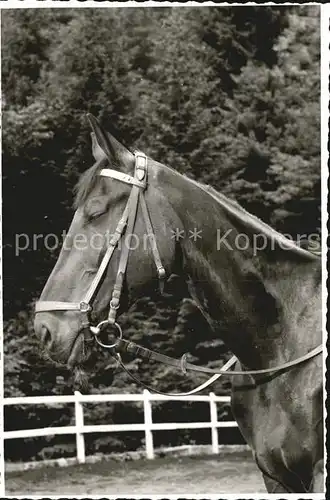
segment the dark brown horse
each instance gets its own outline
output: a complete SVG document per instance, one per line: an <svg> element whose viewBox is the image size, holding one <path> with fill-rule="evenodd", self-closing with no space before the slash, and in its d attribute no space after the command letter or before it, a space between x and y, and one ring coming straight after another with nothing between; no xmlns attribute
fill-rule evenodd
<svg viewBox="0 0 330 500"><path fill-rule="evenodd" d="M303 356L322 343L321 320L321 263L319 257L299 247L222 195L141 154L135 155L123 147L91 117L93 132L93 151L96 162L82 177L78 185L75 214L61 254L37 304L35 330L53 359L72 367L83 362L86 340L93 334L97 336L108 323L116 324L116 316L127 309L136 299L173 273L180 274L186 279L192 296L211 325L239 360L239 368L244 371L269 369ZM287 370L271 374L241 375L233 378L232 409L241 431L252 450L269 492L323 492L323 399L322 354ZM91 319L101 322L97 327L90 326ZM126 233L130 240L120 246ZM224 317L228 328L222 329Z"/></svg>

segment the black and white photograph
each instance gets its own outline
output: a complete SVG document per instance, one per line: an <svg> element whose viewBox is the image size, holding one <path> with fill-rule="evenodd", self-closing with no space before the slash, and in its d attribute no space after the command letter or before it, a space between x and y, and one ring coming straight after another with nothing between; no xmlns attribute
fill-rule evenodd
<svg viewBox="0 0 330 500"><path fill-rule="evenodd" d="M2 183L2 402L1 497L199 498L326 498L325 420L327 179L329 40L328 8L317 4L178 5L132 2L118 6L90 1L73 6L70 2L14 2L1 5Z"/></svg>

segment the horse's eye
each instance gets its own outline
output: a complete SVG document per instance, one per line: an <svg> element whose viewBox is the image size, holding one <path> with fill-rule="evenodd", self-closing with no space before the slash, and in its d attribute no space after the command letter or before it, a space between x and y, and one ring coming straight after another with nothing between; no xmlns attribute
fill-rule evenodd
<svg viewBox="0 0 330 500"><path fill-rule="evenodd" d="M98 211L86 214L85 215L85 222L88 223L96 220L106 213L103 209L102 211Z"/></svg>
<svg viewBox="0 0 330 500"><path fill-rule="evenodd" d="M88 223L94 221L106 213L108 207L105 199L101 198L95 198L97 199L92 199L87 202L86 207L85 205L84 212L85 222Z"/></svg>

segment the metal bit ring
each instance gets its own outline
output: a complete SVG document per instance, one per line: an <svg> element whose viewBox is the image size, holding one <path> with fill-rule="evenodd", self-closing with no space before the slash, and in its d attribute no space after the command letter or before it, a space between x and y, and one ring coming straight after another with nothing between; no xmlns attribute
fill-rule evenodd
<svg viewBox="0 0 330 500"><path fill-rule="evenodd" d="M122 338L122 330L119 324L115 322L115 323L111 324L108 320L105 320L101 322L95 327L90 327L91 330L95 337L97 343L101 346L109 349L113 348L117 345L119 340ZM112 344L106 344L102 342L99 338L99 334L100 334L103 327L110 324L115 327L118 331L118 335L116 341Z"/></svg>

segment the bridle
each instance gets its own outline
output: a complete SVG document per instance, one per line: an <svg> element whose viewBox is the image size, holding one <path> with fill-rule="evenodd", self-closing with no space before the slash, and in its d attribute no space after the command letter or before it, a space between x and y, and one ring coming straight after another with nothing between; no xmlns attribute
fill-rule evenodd
<svg viewBox="0 0 330 500"><path fill-rule="evenodd" d="M147 157L144 153L137 151L133 153L135 158L135 170L133 176L106 167L99 172L100 176L111 178L133 186L121 218L110 241L98 270L90 286L83 299L79 302L49 301L36 301L35 313L54 311L76 311L82 314L82 328L88 329L94 336L99 345L109 350L110 354L116 359L118 363L133 380L153 392L173 396L183 396L193 394L207 387L224 374L232 376L239 375L257 375L279 373L304 362L322 353L323 345L318 346L306 354L294 360L275 367L258 370L227 371L238 359L233 355L220 371L187 362L187 355L185 354L179 359L170 357L145 348L135 343L123 339L122 330L120 326L116 321L117 312L120 306L120 300L129 257L130 246L126 242L133 235L138 208L140 203L149 242L151 237L151 242L150 246L157 271L161 291L163 289L166 272L161 260L144 194L147 187L148 167ZM184 393L176 394L164 393L148 386L129 371L123 363L119 353L125 352L148 359L152 359L182 370L183 374L189 370L213 375L211 378L193 390ZM90 314L92 310L92 302L116 247L125 234L127 239L122 246L117 274L109 306L109 311L107 319L100 322L96 326L90 325ZM109 325L113 325L119 334L113 343L106 344L101 341L100 336L101 331Z"/></svg>
<svg viewBox="0 0 330 500"><path fill-rule="evenodd" d="M99 338L100 331L108 325L114 325L119 334L119 338L122 338L122 331L116 320L117 312L120 306L120 299L130 251L130 239L133 234L138 208L140 202L149 241L157 271L161 289L166 275L164 266L162 264L157 246L149 213L145 199L144 192L147 186L147 158L145 154L140 152L135 152L135 168L134 177L129 175L106 167L99 172L100 176L118 180L132 186L131 192L121 218L110 241L96 274L90 286L83 299L79 302L47 301L36 301L35 313L54 311L78 311L83 315L82 328L88 328L101 346L109 348L113 347L117 344L103 344ZM118 270L109 307L108 319L99 322L97 326L91 326L89 316L92 310L92 301L104 275L116 247L125 234L125 241L122 245Z"/></svg>

